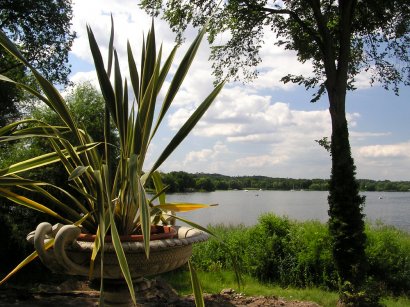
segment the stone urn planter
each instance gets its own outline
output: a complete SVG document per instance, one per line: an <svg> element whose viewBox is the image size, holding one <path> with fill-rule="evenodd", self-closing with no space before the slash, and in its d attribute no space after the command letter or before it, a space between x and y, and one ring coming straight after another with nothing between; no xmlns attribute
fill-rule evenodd
<svg viewBox="0 0 410 307"><path fill-rule="evenodd" d="M146 291L150 286L150 282L143 277L156 275L173 270L187 263L192 253L192 244L209 239L207 234L194 228L174 226L166 232L159 234L159 239L155 239L157 235L153 234L150 243L150 257L146 258L143 242L137 241L133 238L129 241L122 241L122 246L126 255L129 268L134 284L135 291ZM89 235L83 236L78 226L57 224L53 226L45 222L38 225L36 229L27 236L27 240L33 243L42 263L52 271L56 273L83 276L89 276L90 270L90 260L94 244ZM104 251L103 273L104 285L104 298L106 305L117 306L127 306L132 304L117 258L112 242L105 242ZM97 280L101 279L100 254L95 261L92 279ZM54 246L46 251L44 245L53 238L55 239Z"/></svg>

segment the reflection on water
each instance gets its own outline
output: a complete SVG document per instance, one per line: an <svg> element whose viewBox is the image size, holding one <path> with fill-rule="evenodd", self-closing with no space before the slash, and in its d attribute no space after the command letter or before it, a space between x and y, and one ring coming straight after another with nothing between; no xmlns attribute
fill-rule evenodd
<svg viewBox="0 0 410 307"><path fill-rule="evenodd" d="M323 222L327 221L328 215L327 192L311 191L218 191L207 193L197 193L171 194L167 195L167 201L172 202L189 202L211 204L219 204L219 206L181 214L180 215L198 223L202 225L215 224L221 223L228 224L237 224L252 225L256 223L259 216L263 213L270 212L280 216L287 216L292 219L301 220L319 220ZM361 194L366 195L366 203L364 212L367 220L374 222L379 220L386 224L393 225L402 229L410 232L410 193L406 192L365 192Z"/></svg>

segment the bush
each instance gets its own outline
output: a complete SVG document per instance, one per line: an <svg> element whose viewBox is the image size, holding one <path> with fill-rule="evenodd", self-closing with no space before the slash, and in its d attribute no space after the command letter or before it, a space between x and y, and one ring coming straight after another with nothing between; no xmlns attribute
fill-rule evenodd
<svg viewBox="0 0 410 307"><path fill-rule="evenodd" d="M204 243L193 245L193 253L192 260L195 264L195 267L205 271L216 271L222 269L232 270L234 267L233 261L236 261L240 267L243 267L243 256L248 244L247 236L246 234L250 230L242 225L233 227L221 225L208 227L210 230L216 234L221 241L213 238Z"/></svg>
<svg viewBox="0 0 410 307"><path fill-rule="evenodd" d="M285 217L279 217L272 214L265 214L260 217L257 225L247 228L243 226L235 227L226 227L222 225L210 228L225 244L220 244L218 240L212 239L205 243L194 246L193 261L198 268L207 271L214 271L220 269L233 269L232 255L240 267L241 271L255 277L261 281L276 283L286 286L291 285L301 287L317 285L335 289L337 284L337 277L331 256L330 239L326 226L317 222L309 222L299 223L292 221Z"/></svg>
<svg viewBox="0 0 410 307"><path fill-rule="evenodd" d="M259 280L269 282L278 282L281 284L287 284L289 278L287 273L295 263L295 255L291 253L290 236L291 231L294 226L287 218L281 218L271 214L264 214L259 219L259 223L248 232L247 243L247 248L244 255L244 259L245 269L253 276L257 277Z"/></svg>
<svg viewBox="0 0 410 307"><path fill-rule="evenodd" d="M410 294L410 235L393 227L382 225L367 228L368 244L366 249L369 265L369 274L374 280L378 282L382 289L393 294Z"/></svg>
<svg viewBox="0 0 410 307"><path fill-rule="evenodd" d="M308 222L298 223L293 229L291 236L292 239L291 244L296 260L296 266L293 267L292 275L293 279L291 284L302 287L319 286L329 289L337 289L337 285L338 278L332 256L331 245L331 238L327 226L317 221L306 221Z"/></svg>
<svg viewBox="0 0 410 307"><path fill-rule="evenodd" d="M236 260L242 272L251 275L264 282L276 283L282 286L311 287L319 287L338 291L339 280L334 262L332 257L331 240L327 225L316 221L298 222L270 214L265 214L260 217L257 225L251 227L218 225L209 228L224 241L222 245L216 238L194 246L193 261L196 267L202 270L210 272L233 269L232 256ZM369 264L369 276L366 282L366 293L384 294L410 294L410 235L393 228L385 226L371 227L367 226L366 233L368 237L366 252Z"/></svg>

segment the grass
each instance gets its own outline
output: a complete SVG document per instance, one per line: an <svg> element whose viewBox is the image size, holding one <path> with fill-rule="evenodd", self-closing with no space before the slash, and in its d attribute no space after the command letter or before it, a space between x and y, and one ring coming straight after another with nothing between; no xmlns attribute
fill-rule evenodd
<svg viewBox="0 0 410 307"><path fill-rule="evenodd" d="M405 297L392 298L388 297L390 298L386 298L382 299L382 303L386 305L388 307L406 307L410 306L410 299Z"/></svg>
<svg viewBox="0 0 410 307"><path fill-rule="evenodd" d="M231 288L238 292L242 293L248 296L272 296L284 298L286 300L310 301L315 302L324 307L332 307L336 306L338 298L338 293L324 290L319 288L283 288L277 285L263 284L259 282L255 279L247 275L243 276L243 286L239 289L233 272L225 271L207 272L197 271L204 292L209 293L220 293L222 289ZM179 294L184 295L192 293L190 282L189 272L185 270L177 270L161 276L177 290ZM410 299L405 297L400 297L396 298L384 298L381 302L388 307L401 307L410 306Z"/></svg>

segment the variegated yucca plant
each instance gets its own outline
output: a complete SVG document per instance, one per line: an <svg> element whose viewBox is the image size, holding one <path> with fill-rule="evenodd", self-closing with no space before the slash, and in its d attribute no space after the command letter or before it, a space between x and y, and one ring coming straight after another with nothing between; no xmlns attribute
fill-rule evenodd
<svg viewBox="0 0 410 307"><path fill-rule="evenodd" d="M0 32L0 44L13 56L30 70L37 81L39 90L27 86L0 75L0 81L12 83L36 97L57 113L64 125L54 126L35 119L25 119L11 124L0 129L0 142L8 142L28 138L46 138L50 143L54 151L9 166L0 170L0 196L7 198L16 204L46 213L66 224L80 225L85 232L97 234L92 258L103 248L105 235L111 235L122 272L135 302L133 286L119 236L141 231L143 235L146 257L149 257L149 245L151 224L160 223L165 224L170 219L180 218L172 213L207 207L202 204L166 203L163 186L157 169L191 131L223 87L222 83L215 87L175 135L152 166L146 170L144 163L150 144L173 101L186 75L206 30L201 31L190 46L171 79L169 72L177 47L173 49L168 57L163 60L162 53L162 46L157 50L153 23L151 29L143 42L140 69L138 69L129 42L127 47L130 82L122 77L117 53L113 46L114 35L113 24L111 30L107 68L105 68L101 53L91 28L87 27L89 42L101 90L106 106L104 129L107 137L113 124L119 136L120 156L116 159L115 168L110 154L111 142L107 139L100 143L93 141L82 124L76 121L58 90L37 71L24 57L17 48L4 34ZM24 177L26 171L49 165L55 163L62 163L67 171L67 179L76 195L69 191L45 182L37 181ZM54 204L53 209L27 196L29 191L38 194ZM146 192L145 185L149 179L153 179L157 194L151 199ZM1 282L2 284L21 267L37 257L35 251ZM170 85L162 102L156 101L166 79ZM198 228L205 229L189 221L182 220ZM47 248L52 247L53 241L49 241ZM194 289L199 289L194 278ZM134 97L128 97L131 88ZM64 200L60 199L58 195L64 195ZM157 105L161 106L158 112Z"/></svg>

